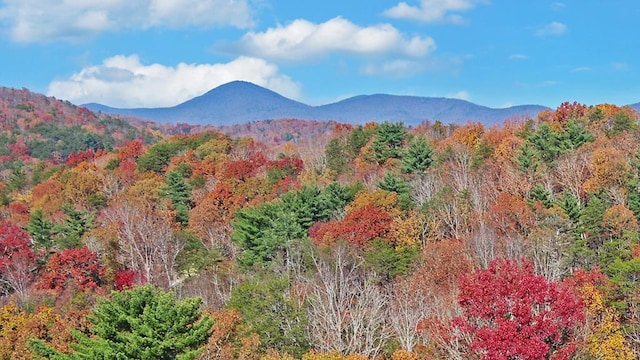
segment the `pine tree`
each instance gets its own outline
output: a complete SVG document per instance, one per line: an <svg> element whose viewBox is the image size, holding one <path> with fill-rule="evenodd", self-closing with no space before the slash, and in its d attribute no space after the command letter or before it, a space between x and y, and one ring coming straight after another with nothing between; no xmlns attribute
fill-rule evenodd
<svg viewBox="0 0 640 360"><path fill-rule="evenodd" d="M299 302L291 297L290 284L286 277L275 277L271 276L248 281L235 287L226 306L237 309L246 323L250 326L252 331L260 335L261 351L274 350L283 353L287 353L299 357L309 349L309 343L306 326L307 320L304 309L300 307Z"/></svg>
<svg viewBox="0 0 640 360"><path fill-rule="evenodd" d="M334 171L338 175L347 172L348 166L342 146L339 139L334 138L329 141L325 149L326 165L328 169Z"/></svg>
<svg viewBox="0 0 640 360"><path fill-rule="evenodd" d="M431 166L434 160L434 151L433 149L424 136L418 136L410 143L408 148L403 157L401 167L402 171L406 173L419 173L423 172Z"/></svg>
<svg viewBox="0 0 640 360"><path fill-rule="evenodd" d="M174 294L155 289L150 286L146 286L113 293L111 299L102 299L88 318L92 324L90 336L77 330L72 332L77 343L71 345L72 350L70 354L59 353L46 345L41 339L31 341L32 348L41 356L56 360L107 359L174 360L172 359L187 360L196 359L208 338L214 321L208 317L202 317L200 298L194 298L178 301Z"/></svg>
<svg viewBox="0 0 640 360"><path fill-rule="evenodd" d="M170 199L176 211L176 221L184 225L186 225L188 221L188 217L191 206L191 201L190 197L191 193L191 188L187 182L185 181L183 171L179 169L171 171L167 174L166 182L166 186L161 189L162 196Z"/></svg>
<svg viewBox="0 0 640 360"><path fill-rule="evenodd" d="M42 209L35 209L31 214L29 221L27 225L27 230L33 239L35 247L38 247L47 249L51 246L53 242L54 230L54 224L51 222L45 219Z"/></svg>
<svg viewBox="0 0 640 360"><path fill-rule="evenodd" d="M400 158L402 154L402 150L407 133L402 123L393 124L389 122L384 122L378 126L372 148L375 160L381 163L391 158Z"/></svg>
<svg viewBox="0 0 640 360"><path fill-rule="evenodd" d="M413 204L410 195L411 186L403 179L401 177L389 172L386 172L382 181L377 182L377 187L385 191L394 192L398 194L399 206L403 209L409 209Z"/></svg>

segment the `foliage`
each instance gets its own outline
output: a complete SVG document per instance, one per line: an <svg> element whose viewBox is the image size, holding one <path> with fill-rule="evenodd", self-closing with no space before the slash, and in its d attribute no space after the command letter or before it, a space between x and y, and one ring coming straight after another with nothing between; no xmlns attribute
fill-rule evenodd
<svg viewBox="0 0 640 360"><path fill-rule="evenodd" d="M403 154L401 166L402 171L406 173L421 173L428 169L434 163L434 151L431 145L429 144L424 136L418 136L411 141L408 148L404 154Z"/></svg>
<svg viewBox="0 0 640 360"><path fill-rule="evenodd" d="M455 321L460 330L472 336L471 349L481 355L483 359L509 358L530 359L560 358L567 359L575 350L573 330L583 321L583 306L579 298L568 287L558 283L548 282L544 277L535 275L532 262L528 261L495 260L491 262L488 269L475 271L461 278L459 300L464 314Z"/></svg>
<svg viewBox="0 0 640 360"><path fill-rule="evenodd" d="M245 282L234 289L226 306L238 310L253 332L260 335L260 347L263 353L270 349L299 356L308 350L309 346L306 331L306 318L303 310L296 300L289 292L289 281L282 277L271 277L267 278L258 278Z"/></svg>
<svg viewBox="0 0 640 360"><path fill-rule="evenodd" d="M80 248L68 249L53 254L48 260L37 282L36 286L40 289L61 292L70 287L81 291L92 290L99 290L104 284L105 280L106 270L104 266L100 261L97 254L85 247Z"/></svg>
<svg viewBox="0 0 640 360"><path fill-rule="evenodd" d="M73 351L69 354L63 354L46 345L42 339L34 340L32 346L39 355L54 359L153 359L195 359L198 354L203 351L203 346L209 336L213 322L212 318L202 316L200 308L202 301L196 297L178 301L173 294L153 289L149 285L128 290L112 293L111 299L104 299L99 302L88 318L92 325L90 330L91 336L79 331L73 331L73 335L77 343L71 345Z"/></svg>
<svg viewBox="0 0 640 360"><path fill-rule="evenodd" d="M189 211L191 207L191 201L190 197L191 189L185 180L185 175L184 170L176 169L167 173L166 178L166 186L160 189L162 196L167 198L171 201L176 212L176 221L184 225L188 224L189 215Z"/></svg>
<svg viewBox="0 0 640 360"><path fill-rule="evenodd" d="M382 163L388 159L393 158L400 158L402 154L404 143L406 139L407 133L403 124L401 123L396 123L384 122L377 127L372 146L373 154L374 158L377 162Z"/></svg>

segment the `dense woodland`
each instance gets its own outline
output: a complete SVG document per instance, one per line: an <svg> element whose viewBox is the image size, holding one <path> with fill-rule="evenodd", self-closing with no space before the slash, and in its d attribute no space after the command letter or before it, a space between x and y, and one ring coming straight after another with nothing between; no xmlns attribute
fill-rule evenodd
<svg viewBox="0 0 640 360"><path fill-rule="evenodd" d="M503 125L489 128L475 122L455 126L426 121L415 128L388 122L359 126L286 120L242 125L232 133L186 125L160 125L99 114L24 90L1 89L0 102L0 359L197 359L336 360L393 359L636 359L640 353L640 131L638 115L629 107L565 103L532 119L507 119Z"/></svg>

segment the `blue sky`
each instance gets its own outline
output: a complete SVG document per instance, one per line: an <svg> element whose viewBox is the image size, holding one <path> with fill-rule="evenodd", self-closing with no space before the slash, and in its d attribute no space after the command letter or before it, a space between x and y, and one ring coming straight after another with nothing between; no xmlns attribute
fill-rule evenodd
<svg viewBox="0 0 640 360"><path fill-rule="evenodd" d="M175 105L232 80L247 80L313 106L328 103L354 95L379 93L460 98L491 107L532 104L554 107L567 100L588 104L609 103L624 105L640 102L640 4L631 0L579 0L555 1L533 0L345 0L339 1L225 0L0 0L0 86L29 89L78 104L96 102L118 107L154 107Z"/></svg>

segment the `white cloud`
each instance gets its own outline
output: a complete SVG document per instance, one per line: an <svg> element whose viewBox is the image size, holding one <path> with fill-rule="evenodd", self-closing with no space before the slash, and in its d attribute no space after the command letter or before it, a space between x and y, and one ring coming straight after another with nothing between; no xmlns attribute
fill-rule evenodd
<svg viewBox="0 0 640 360"><path fill-rule="evenodd" d="M65 41L72 42L85 40L102 32L133 28L146 28L160 26L176 27L193 26L203 27L224 26L232 26L240 28L247 28L253 24L252 11L247 0L117 0L90 1L86 0L5 0L3 5L0 5L0 23L4 23L12 40L23 43Z"/></svg>
<svg viewBox="0 0 640 360"><path fill-rule="evenodd" d="M476 4L486 2L481 0L421 0L419 6L414 6L410 5L405 2L401 2L391 8L386 10L383 14L388 17L402 19L407 19L414 20L426 23L441 22L455 23L459 24L465 21L459 14L451 13L467 11L475 7Z"/></svg>
<svg viewBox="0 0 640 360"><path fill-rule="evenodd" d="M548 24L547 24L536 29L534 33L537 36L559 36L564 34L569 28L564 24L559 22L553 22Z"/></svg>
<svg viewBox="0 0 640 360"><path fill-rule="evenodd" d="M511 60L525 60L529 57L523 54L513 54L509 56L510 61Z"/></svg>
<svg viewBox="0 0 640 360"><path fill-rule="evenodd" d="M423 57L435 50L435 41L430 37L416 37L408 38L391 25L383 24L366 27L361 27L341 17L336 17L325 22L318 24L302 19L296 20L286 26L278 26L274 28L270 28L264 32L250 32L244 35L238 43L232 44L217 44L218 48L237 52L246 53L263 58L278 60L293 61L308 60L334 52L371 55L377 55L392 54L413 57Z"/></svg>
<svg viewBox="0 0 640 360"><path fill-rule="evenodd" d="M469 92L465 90L462 90L455 93L447 95L447 97L452 98L464 100L469 101L471 97L470 96Z"/></svg>
<svg viewBox="0 0 640 360"><path fill-rule="evenodd" d="M577 67L571 70L571 72L587 72L592 71L592 68L585 66L580 66L582 67Z"/></svg>
<svg viewBox="0 0 640 360"><path fill-rule="evenodd" d="M630 68L628 64L624 62L615 62L611 64L611 66L612 70L617 71L622 71L620 72L628 71Z"/></svg>
<svg viewBox="0 0 640 360"><path fill-rule="evenodd" d="M162 107L175 105L200 95L215 87L234 80L245 80L270 89L290 98L299 99L301 95L301 86L279 72L278 67L261 59L246 57L240 57L228 63L212 64L189 64L181 63L174 67L157 64L142 65L137 55L119 55L104 60L101 65L86 67L68 78L54 81L49 85L48 95L68 100L77 104L95 102L115 107Z"/></svg>

